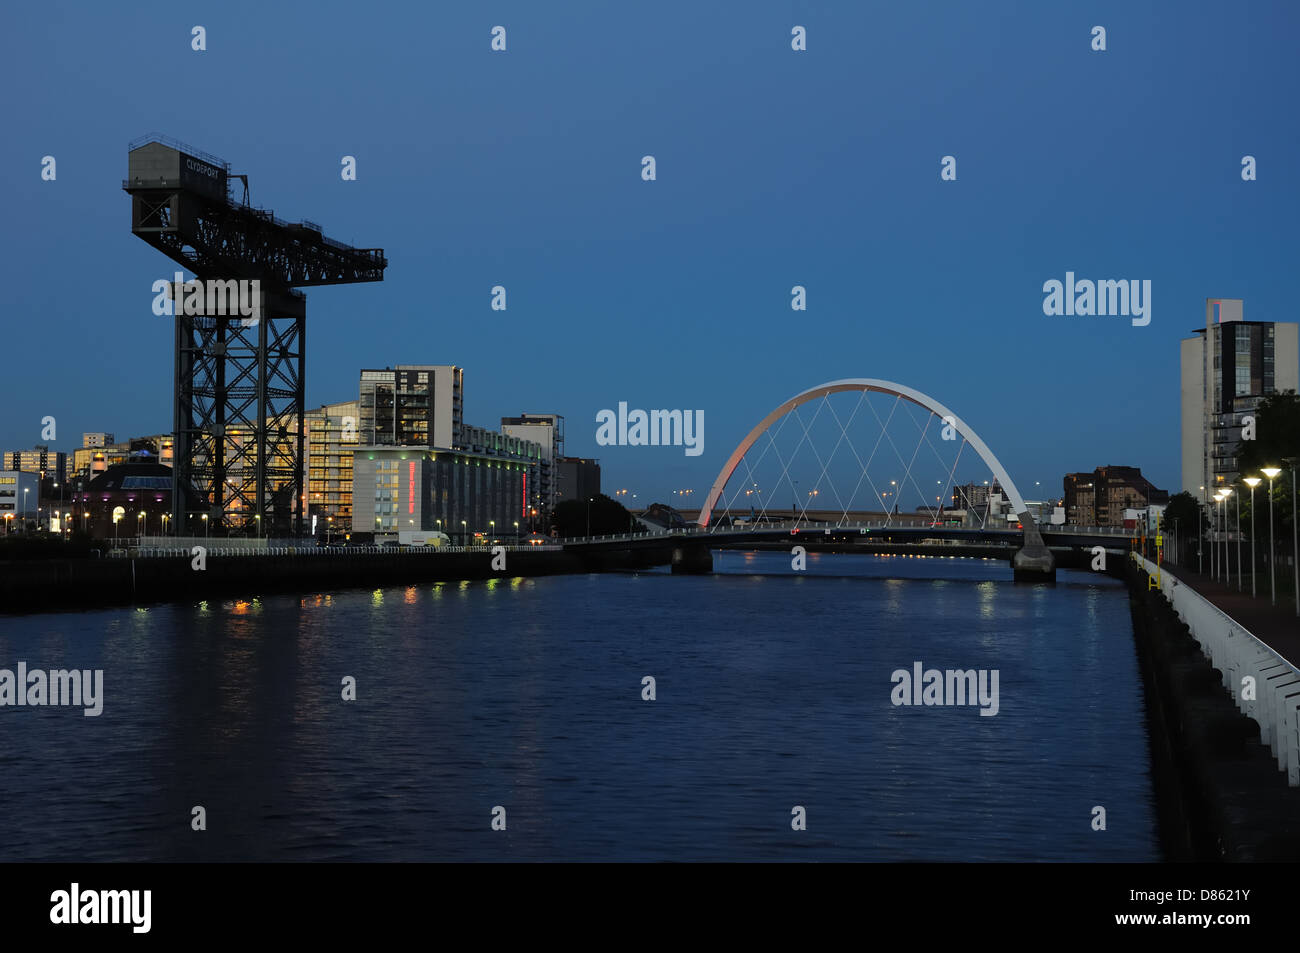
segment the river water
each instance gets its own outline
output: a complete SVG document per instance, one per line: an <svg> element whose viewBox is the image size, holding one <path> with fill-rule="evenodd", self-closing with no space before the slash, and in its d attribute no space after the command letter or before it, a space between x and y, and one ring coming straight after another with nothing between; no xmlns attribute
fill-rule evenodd
<svg viewBox="0 0 1300 953"><path fill-rule="evenodd" d="M722 552L710 577L657 572L509 579L91 611L0 617L0 669L103 669L103 713L89 718L75 707L0 707L0 860L1159 860L1145 714L1125 589L1110 578L1061 570L1057 586L1013 585L1004 562L810 554L807 571L792 572L788 554ZM892 672L924 668L998 671L997 715L980 715L980 705L894 705ZM1095 807L1104 807L1106 830L1093 830ZM356 679L355 701L342 698L347 677ZM206 830L193 830L196 805L204 809ZM645 676L654 678L654 701L643 699Z"/></svg>

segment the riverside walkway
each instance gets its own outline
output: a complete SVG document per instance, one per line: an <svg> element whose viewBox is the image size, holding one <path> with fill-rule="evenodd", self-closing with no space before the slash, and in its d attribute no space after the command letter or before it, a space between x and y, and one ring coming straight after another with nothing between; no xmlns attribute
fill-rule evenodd
<svg viewBox="0 0 1300 953"><path fill-rule="evenodd" d="M1270 602L1267 574L1263 576L1258 596L1252 597L1247 576L1244 592L1238 591L1236 575L1232 577L1231 584L1216 580L1189 567L1165 563L1161 568L1162 572L1170 573L1197 592L1295 667L1300 668L1300 618L1296 614L1294 601L1289 594L1279 594L1278 604L1274 607Z"/></svg>

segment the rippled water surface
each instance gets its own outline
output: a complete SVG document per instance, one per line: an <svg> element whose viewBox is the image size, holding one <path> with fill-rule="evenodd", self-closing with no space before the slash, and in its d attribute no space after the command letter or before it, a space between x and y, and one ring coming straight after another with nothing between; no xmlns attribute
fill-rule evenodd
<svg viewBox="0 0 1300 953"><path fill-rule="evenodd" d="M0 617L0 668L103 668L105 711L96 719L69 708L0 708L0 860L762 859L789 860L1157 860L1145 716L1125 592L1116 580L1062 571L1056 587L1013 585L1006 564L989 561L809 555L808 573L792 574L787 554L715 553L715 575L682 578L663 573L511 579L89 612ZM924 667L999 670L1000 711L982 718L977 707L894 707L890 673ZM190 830L194 805L207 811L207 831ZM341 700L343 677L356 677L357 701ZM1090 828L1095 805L1107 809L1107 831ZM806 808L807 831L791 830L793 807ZM656 701L641 699L646 675L656 678ZM506 831L490 829L497 805L506 809Z"/></svg>

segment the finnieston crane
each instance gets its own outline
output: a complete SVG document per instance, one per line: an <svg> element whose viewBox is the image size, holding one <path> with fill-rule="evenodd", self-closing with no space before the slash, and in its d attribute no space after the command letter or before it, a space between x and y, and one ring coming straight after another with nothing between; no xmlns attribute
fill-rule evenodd
<svg viewBox="0 0 1300 953"><path fill-rule="evenodd" d="M311 222L289 223L249 204L247 175L233 175L227 162L174 140L152 134L128 144L128 176L122 186L132 199L132 232L204 281L260 282L260 319L250 323L238 314L188 313L176 295L173 473L172 501L175 532L183 536L199 528L190 520L207 515L208 533L300 534L304 523L304 425L306 298L294 288L382 280L387 263L382 249L357 249L323 236L320 226ZM191 486L203 509L187 512L183 485ZM242 203L230 200L230 179L244 182Z"/></svg>

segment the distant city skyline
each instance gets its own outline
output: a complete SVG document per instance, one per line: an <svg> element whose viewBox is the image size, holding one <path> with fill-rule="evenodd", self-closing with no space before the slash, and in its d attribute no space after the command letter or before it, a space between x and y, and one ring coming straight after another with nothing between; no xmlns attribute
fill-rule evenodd
<svg viewBox="0 0 1300 953"><path fill-rule="evenodd" d="M980 9L807 10L769 2L726 13L666 3L654 19L584 3L550 11L511 1L485 12L404 6L379 14L326 3L303 15L277 8L225 9L179 14L169 4L77 11L75 30L24 7L12 12L5 60L25 91L11 103L0 167L7 182L9 293L0 447L75 450L84 431L147 435L171 431L172 319L152 315L152 282L173 277L172 263L130 235L129 198L120 190L129 140L156 130L218 155L248 177L252 202L362 247L383 247L391 265L383 283L309 290L306 406L356 399L357 371L402 360L465 368L465 419L488 424L532 406L566 416L568 453L601 459L605 488L633 487L640 501L669 501L679 487L705 493L739 439L785 398L828 380L867 375L930 392L970 421L1024 489L1104 465L1133 466L1171 492L1180 485L1179 342L1202 324L1206 298L1240 297L1253 321L1296 320L1290 282L1300 190L1285 164L1300 145L1294 123L1286 123L1296 8L1274 4L1266 34L1229 4L1206 0L1165 12L1103 5L1088 13L1027 5L994 22ZM596 414L625 400L632 407L701 407L710 421L702 455L688 458L676 447L598 446ZM1150 283L1145 327L1123 317L1044 315L1044 283L1069 274ZM508 52L491 53L489 29L501 22L510 31ZM148 55L134 55L104 36L133 36ZM1106 25L1108 50L1090 50L1092 24ZM789 49L792 25L807 26L807 51ZM207 51L190 50L193 23L207 28ZM956 181L940 180L942 157L955 156ZM356 157L356 181L339 177L342 157ZM790 310L794 286L806 288L807 311ZM41 439L43 417L57 418L58 440ZM656 181L640 178L644 155L656 156ZM1240 177L1245 155L1257 158L1257 181ZM42 181L41 159L57 159L57 179ZM507 289L507 311L491 310L495 286ZM1206 68L1207 37L1226 67ZM428 82L408 81L416 61ZM362 50L367 69L346 65Z"/></svg>

